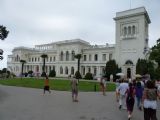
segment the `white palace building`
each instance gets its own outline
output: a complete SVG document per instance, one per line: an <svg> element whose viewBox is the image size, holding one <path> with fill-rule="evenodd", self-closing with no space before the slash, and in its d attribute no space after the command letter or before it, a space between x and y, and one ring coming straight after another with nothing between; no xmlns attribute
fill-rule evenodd
<svg viewBox="0 0 160 120"><path fill-rule="evenodd" d="M87 72L91 72L93 75L98 76L104 74L104 70L106 65L106 62L112 59L115 59L117 64L121 67L123 73L128 77L134 78L135 73L137 60L140 58L145 60L147 53L149 49L148 45L149 37L148 33L149 23L151 22L147 12L143 6L138 8L132 9L116 13L116 17L114 18L115 22L116 30L116 40L115 44L97 45L91 45L86 41L79 39L66 40L62 41L45 44L37 45L36 44L34 48L20 47L13 48L12 55L8 55L7 68L9 70L17 75L21 74L21 65L20 60L22 59L26 61L24 65L24 72L27 72L31 70L35 73L42 73L42 68L43 62L41 56L44 53L48 55L48 57L46 60L46 71L49 75L49 70L55 69L57 77L66 77L71 74L74 74L77 70L77 59L74 58L74 55L79 54L83 55L80 61L80 71L83 77Z"/></svg>

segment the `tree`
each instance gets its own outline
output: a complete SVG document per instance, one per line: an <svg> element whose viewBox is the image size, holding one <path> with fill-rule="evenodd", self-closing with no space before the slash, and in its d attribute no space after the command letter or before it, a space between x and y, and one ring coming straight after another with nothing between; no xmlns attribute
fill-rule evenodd
<svg viewBox="0 0 160 120"><path fill-rule="evenodd" d="M75 75L76 79L81 79L82 77L79 71L76 71Z"/></svg>
<svg viewBox="0 0 160 120"><path fill-rule="evenodd" d="M6 30L6 27L5 27L1 25L0 26L0 39L3 40L8 36L9 31Z"/></svg>
<svg viewBox="0 0 160 120"><path fill-rule="evenodd" d="M89 80L93 80L93 76L92 73L88 72L88 74L87 72L84 78L85 79Z"/></svg>
<svg viewBox="0 0 160 120"><path fill-rule="evenodd" d="M49 74L49 77L55 77L56 75L56 71L55 70L51 70Z"/></svg>
<svg viewBox="0 0 160 120"><path fill-rule="evenodd" d="M2 54L3 56L3 51L4 50L0 49L0 60L4 59L3 58L3 57Z"/></svg>
<svg viewBox="0 0 160 120"><path fill-rule="evenodd" d="M3 40L6 38L9 32L9 31L6 30L6 27L5 27L1 25L0 26L0 39ZM0 60L3 60L3 56L1 55L3 55L3 51L4 50L0 49Z"/></svg>
<svg viewBox="0 0 160 120"><path fill-rule="evenodd" d="M45 59L49 57L48 56L47 54L42 54L41 56L43 60L42 73L42 75L40 76L45 77L46 76L45 69Z"/></svg>
<svg viewBox="0 0 160 120"><path fill-rule="evenodd" d="M28 75L31 77L33 77L33 71L31 70L32 71L28 71Z"/></svg>
<svg viewBox="0 0 160 120"><path fill-rule="evenodd" d="M148 71L147 60L143 59L138 59L137 63L136 64L136 74L145 75L147 72L148 74Z"/></svg>
<svg viewBox="0 0 160 120"><path fill-rule="evenodd" d="M156 63L157 61L159 68L160 66L160 42L159 41L160 39L157 40L157 45L154 45L151 49L150 55L149 58L151 60L155 60Z"/></svg>
<svg viewBox="0 0 160 120"><path fill-rule="evenodd" d="M105 72L105 78L106 76L109 81L111 73L113 76L114 81L116 78L116 73L117 73L121 72L121 68L117 67L119 66L117 65L115 60L110 60L106 63Z"/></svg>
<svg viewBox="0 0 160 120"><path fill-rule="evenodd" d="M152 61L144 59L139 59L137 60L136 69L136 74L145 75L146 74L150 74L151 79L153 79L157 76L155 76L155 72L154 63Z"/></svg>
<svg viewBox="0 0 160 120"><path fill-rule="evenodd" d="M24 60L20 60L21 65L22 63L21 70L21 76L23 76L23 72L24 64L27 62Z"/></svg>
<svg viewBox="0 0 160 120"><path fill-rule="evenodd" d="M78 73L80 69L80 64L81 54L77 54L76 56L75 54L75 58L78 60L77 66L78 64L78 71L77 69Z"/></svg>
<svg viewBox="0 0 160 120"><path fill-rule="evenodd" d="M7 68L3 68L1 72L2 77L6 77L6 78L10 77L10 71L7 70Z"/></svg>

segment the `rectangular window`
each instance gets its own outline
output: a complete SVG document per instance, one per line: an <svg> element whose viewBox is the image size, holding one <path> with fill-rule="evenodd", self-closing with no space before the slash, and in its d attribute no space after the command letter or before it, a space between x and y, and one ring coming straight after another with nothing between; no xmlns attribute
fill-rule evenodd
<svg viewBox="0 0 160 120"><path fill-rule="evenodd" d="M86 61L86 55L84 55L84 61Z"/></svg>
<svg viewBox="0 0 160 120"><path fill-rule="evenodd" d="M95 54L94 59L96 61L98 61L98 56L99 55Z"/></svg>
<svg viewBox="0 0 160 120"><path fill-rule="evenodd" d="M112 54L109 54L109 60L112 60Z"/></svg>
<svg viewBox="0 0 160 120"><path fill-rule="evenodd" d="M106 54L103 54L102 57L102 61L106 61Z"/></svg>
<svg viewBox="0 0 160 120"><path fill-rule="evenodd" d="M89 56L89 61L92 61L91 57L91 53Z"/></svg>
<svg viewBox="0 0 160 120"><path fill-rule="evenodd" d="M50 57L50 63L52 61L52 57Z"/></svg>

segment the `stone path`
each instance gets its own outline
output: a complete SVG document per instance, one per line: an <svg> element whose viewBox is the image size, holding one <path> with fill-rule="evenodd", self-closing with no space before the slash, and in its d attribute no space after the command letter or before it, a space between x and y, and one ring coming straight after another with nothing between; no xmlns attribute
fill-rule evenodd
<svg viewBox="0 0 160 120"><path fill-rule="evenodd" d="M15 87L4 86L0 85L0 120L127 120L127 114L126 110L120 110L118 109L118 105L115 100L115 97L113 92L109 92L106 96L102 96L102 94L98 92L94 93L95 92L80 92L79 95L79 102L77 103L73 103L71 98L71 94L70 92L58 91L54 91L53 90L51 94L46 93L43 97L42 92L44 91L40 89L38 89ZM133 116L133 120L143 120L143 112L137 110L136 105L134 111ZM160 119L160 110L158 110L157 113L158 119Z"/></svg>

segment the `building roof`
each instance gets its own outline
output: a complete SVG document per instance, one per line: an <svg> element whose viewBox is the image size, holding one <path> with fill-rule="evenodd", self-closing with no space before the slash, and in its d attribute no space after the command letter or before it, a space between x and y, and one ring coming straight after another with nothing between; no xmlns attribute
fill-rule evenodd
<svg viewBox="0 0 160 120"><path fill-rule="evenodd" d="M116 14L116 18L115 16L114 20L117 20L125 18L134 16L145 15L146 19L148 22L149 23L151 23L151 21L147 12L145 8L146 7L141 7L137 8L131 9L125 11L117 12Z"/></svg>

